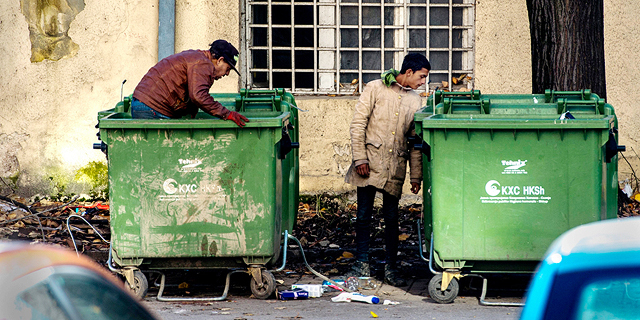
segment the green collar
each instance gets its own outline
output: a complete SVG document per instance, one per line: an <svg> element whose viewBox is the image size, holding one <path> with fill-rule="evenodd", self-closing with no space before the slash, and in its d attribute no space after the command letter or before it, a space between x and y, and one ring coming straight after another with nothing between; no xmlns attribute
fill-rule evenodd
<svg viewBox="0 0 640 320"><path fill-rule="evenodd" d="M396 78L400 73L399 71L392 68L380 74L384 84L388 87L389 87L395 82L397 82Z"/></svg>

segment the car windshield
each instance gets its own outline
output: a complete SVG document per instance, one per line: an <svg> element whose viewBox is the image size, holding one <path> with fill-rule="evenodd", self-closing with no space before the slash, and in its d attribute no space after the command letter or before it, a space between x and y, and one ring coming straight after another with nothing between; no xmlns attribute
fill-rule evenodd
<svg viewBox="0 0 640 320"><path fill-rule="evenodd" d="M582 292L577 306L575 319L587 320L606 319L640 319L640 277L596 281L585 286Z"/></svg>

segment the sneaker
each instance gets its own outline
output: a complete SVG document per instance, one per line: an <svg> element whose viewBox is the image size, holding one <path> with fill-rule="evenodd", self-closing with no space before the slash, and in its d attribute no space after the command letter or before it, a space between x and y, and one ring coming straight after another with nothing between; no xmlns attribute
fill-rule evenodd
<svg viewBox="0 0 640 320"><path fill-rule="evenodd" d="M368 262L359 261L355 261L350 270L346 273L347 278L352 277L370 277L370 266Z"/></svg>
<svg viewBox="0 0 640 320"><path fill-rule="evenodd" d="M397 287L402 287L407 285L407 282L401 277L399 275L397 270L392 268L389 265L385 265L384 274L384 282L392 286Z"/></svg>

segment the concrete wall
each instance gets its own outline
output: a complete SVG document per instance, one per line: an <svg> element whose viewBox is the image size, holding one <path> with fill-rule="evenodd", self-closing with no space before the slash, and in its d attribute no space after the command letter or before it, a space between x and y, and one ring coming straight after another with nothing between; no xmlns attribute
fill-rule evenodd
<svg viewBox="0 0 640 320"><path fill-rule="evenodd" d="M139 80L157 60L157 0L84 0L84 7L68 26L68 34L79 50L71 56L56 61L46 60L32 64L29 27L19 1L0 1L0 77L0 160L0 176L8 184L13 176L25 195L48 189L57 179L70 181L75 170L93 160L104 160L103 154L90 148L95 139L96 111L111 108L120 98L120 85L125 78L124 95L130 94ZM476 69L475 87L485 93L529 93L531 85L530 43L525 0L478 0L476 10ZM343 183L343 176L350 162L348 127L355 103L355 97L297 97L298 106L309 111L301 114L301 191L306 193L347 191L352 189ZM619 114L622 143L635 150L640 148L637 126L638 110L635 106L640 99L640 91L635 89L634 76L640 72L640 7L632 1L605 0L605 37L608 98ZM214 39L225 38L240 48L240 6L238 0L176 0L176 51L191 49L205 49ZM238 88L238 76L232 74L213 85L212 92L235 92ZM634 153L626 152L627 156L637 168L638 160ZM621 162L622 178L629 174L628 166Z"/></svg>

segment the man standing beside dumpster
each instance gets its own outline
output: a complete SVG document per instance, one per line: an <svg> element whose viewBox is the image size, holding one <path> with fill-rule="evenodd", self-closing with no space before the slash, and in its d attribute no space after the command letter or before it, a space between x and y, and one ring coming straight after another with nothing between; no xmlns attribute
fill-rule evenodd
<svg viewBox="0 0 640 320"><path fill-rule="evenodd" d="M193 118L200 109L209 114L223 119L235 122L238 126L243 127L248 119L237 112L229 110L213 99L209 93L214 81L228 75L231 69L240 74L235 67L239 52L235 47L225 40L216 40L210 46L210 50L188 50L170 56L163 59L150 69L134 90L131 111L132 117L140 119L164 119L179 118L188 114Z"/></svg>
<svg viewBox="0 0 640 320"><path fill-rule="evenodd" d="M392 69L383 73L382 78L367 83L356 105L353 119L350 128L353 161L344 181L357 187L357 199L356 242L357 249L356 260L348 275L359 277L370 277L369 255L370 229L376 192L382 193L383 199L382 211L385 224L385 257L384 282L394 286L406 286L406 281L399 276L396 268L398 244L398 206L406 173L407 160L410 166L411 190L415 195L419 192L422 179L422 157L421 152L408 145L407 137L416 133L413 127L414 113L421 108L422 100L414 90L425 84L431 66L427 59L420 53L412 53L405 56L400 72Z"/></svg>

